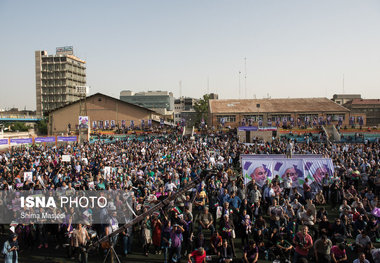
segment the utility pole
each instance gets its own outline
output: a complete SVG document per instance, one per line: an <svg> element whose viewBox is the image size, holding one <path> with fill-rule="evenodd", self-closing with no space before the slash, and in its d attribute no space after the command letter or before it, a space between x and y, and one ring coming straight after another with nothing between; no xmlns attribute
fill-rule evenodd
<svg viewBox="0 0 380 263"><path fill-rule="evenodd" d="M180 95L179 93L181 99L182 95L182 81L179 81L179 91Z"/></svg>
<svg viewBox="0 0 380 263"><path fill-rule="evenodd" d="M86 116L88 119L88 123L87 127L83 127L80 122L79 125L79 131L78 142L81 143L89 140L89 133L88 135L90 122L87 112L87 102L86 104L87 91L88 87L86 86L77 86L77 93L78 91L80 95L79 108L79 116Z"/></svg>
<svg viewBox="0 0 380 263"><path fill-rule="evenodd" d="M245 56L244 60L245 64L245 74L244 78L245 84L244 82L245 90L245 99L247 99L247 59Z"/></svg>
<svg viewBox="0 0 380 263"><path fill-rule="evenodd" d="M343 78L342 82L343 94L345 94L345 89L344 85L345 87L344 73L343 74Z"/></svg>
<svg viewBox="0 0 380 263"><path fill-rule="evenodd" d="M209 75L207 78L207 94L210 94L209 87Z"/></svg>
<svg viewBox="0 0 380 263"><path fill-rule="evenodd" d="M241 71L239 71L239 99L241 99Z"/></svg>

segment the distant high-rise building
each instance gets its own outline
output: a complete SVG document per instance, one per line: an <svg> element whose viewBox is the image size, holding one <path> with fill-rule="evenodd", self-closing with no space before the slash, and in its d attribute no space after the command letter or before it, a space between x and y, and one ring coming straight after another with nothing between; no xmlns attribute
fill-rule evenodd
<svg viewBox="0 0 380 263"><path fill-rule="evenodd" d="M164 91L155 91L141 92L135 93L129 90L125 90L120 92L120 100L134 104L140 106L153 110L167 117L172 116L174 108L174 98L172 92Z"/></svg>
<svg viewBox="0 0 380 263"><path fill-rule="evenodd" d="M209 96L210 99L218 99L218 94L214 93L210 93Z"/></svg>
<svg viewBox="0 0 380 263"><path fill-rule="evenodd" d="M36 112L37 116L42 116L55 109L77 100L86 95L86 70L85 61L78 58L73 54L73 47L66 47L56 48L56 55L48 55L47 51L35 51L36 92Z"/></svg>
<svg viewBox="0 0 380 263"><path fill-rule="evenodd" d="M174 104L174 122L176 123L180 122L183 118L186 118L181 114L184 112L195 112L194 107L195 104L198 100L194 98L186 97L181 97L177 99L175 99Z"/></svg>
<svg viewBox="0 0 380 263"><path fill-rule="evenodd" d="M361 99L361 95L359 94L334 94L332 100L333 101L341 105L342 105L355 99Z"/></svg>

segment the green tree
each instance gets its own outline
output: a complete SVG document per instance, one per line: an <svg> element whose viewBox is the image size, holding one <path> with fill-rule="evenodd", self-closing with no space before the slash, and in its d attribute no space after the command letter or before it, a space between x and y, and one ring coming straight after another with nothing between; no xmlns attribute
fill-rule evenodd
<svg viewBox="0 0 380 263"><path fill-rule="evenodd" d="M38 134L41 135L47 135L48 131L46 118L41 120L36 123L36 129Z"/></svg>
<svg viewBox="0 0 380 263"><path fill-rule="evenodd" d="M29 128L25 123L21 122L15 122L10 125L10 129L13 131L19 131L21 132L28 131Z"/></svg>
<svg viewBox="0 0 380 263"><path fill-rule="evenodd" d="M210 96L209 94L205 94L196 104L195 102L194 108L197 113L196 118L196 122L195 120L196 125L199 125L201 122L202 118L204 119L207 124L208 117L209 103Z"/></svg>

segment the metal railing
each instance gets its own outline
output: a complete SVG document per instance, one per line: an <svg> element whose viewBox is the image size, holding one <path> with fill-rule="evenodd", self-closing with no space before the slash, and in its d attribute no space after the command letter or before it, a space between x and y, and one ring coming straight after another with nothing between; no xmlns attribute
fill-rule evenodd
<svg viewBox="0 0 380 263"><path fill-rule="evenodd" d="M5 114L0 114L0 119L40 119L36 116L26 115L21 115Z"/></svg>

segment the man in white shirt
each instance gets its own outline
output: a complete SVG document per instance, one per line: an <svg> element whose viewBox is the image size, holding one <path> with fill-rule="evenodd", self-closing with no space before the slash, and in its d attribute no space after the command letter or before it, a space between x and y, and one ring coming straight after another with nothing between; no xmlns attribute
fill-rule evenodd
<svg viewBox="0 0 380 263"><path fill-rule="evenodd" d="M292 155L294 146L292 141L290 139L286 147L286 157L288 158L292 158Z"/></svg>
<svg viewBox="0 0 380 263"><path fill-rule="evenodd" d="M251 190L250 195L250 199L251 203L259 203L262 196L261 193L256 184L253 186L253 190Z"/></svg>
<svg viewBox="0 0 380 263"><path fill-rule="evenodd" d="M292 188L292 180L289 175L290 174L285 174L285 177L283 178L284 192L285 196L289 196L291 188Z"/></svg>
<svg viewBox="0 0 380 263"><path fill-rule="evenodd" d="M176 190L176 186L173 182L172 184L172 180L169 180L165 185L165 191L169 192L173 192L174 190L175 188Z"/></svg>
<svg viewBox="0 0 380 263"><path fill-rule="evenodd" d="M367 234L367 233L368 232L364 231L360 234L358 234L355 240L355 245L356 245L359 252L368 252L370 248L371 240Z"/></svg>

